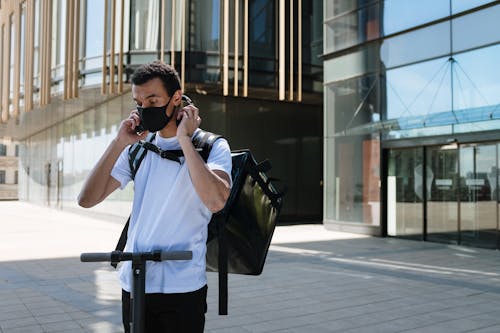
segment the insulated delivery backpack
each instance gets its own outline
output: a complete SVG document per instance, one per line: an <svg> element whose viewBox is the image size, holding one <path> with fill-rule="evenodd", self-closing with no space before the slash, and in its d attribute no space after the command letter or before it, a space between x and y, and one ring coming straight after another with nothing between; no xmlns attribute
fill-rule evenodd
<svg viewBox="0 0 500 333"><path fill-rule="evenodd" d="M207 266L207 271L218 271L219 291L219 315L227 315L227 273L254 275L260 275L262 271L280 210L283 202L283 193L279 193L266 174L272 167L268 159L258 164L249 149L231 151L232 157L232 170L231 174L233 185L225 207L219 212L213 215L208 227L207 252L206 258ZM133 178L148 150L158 154L165 158L176 160L182 155L182 150L164 151L152 143L155 134L149 134L146 140L137 142L129 148L129 162ZM214 142L222 136L211 133L200 129L193 138L192 143L206 163ZM116 247L116 251L123 251L126 241L129 221L127 221ZM117 263L112 263L115 268Z"/></svg>

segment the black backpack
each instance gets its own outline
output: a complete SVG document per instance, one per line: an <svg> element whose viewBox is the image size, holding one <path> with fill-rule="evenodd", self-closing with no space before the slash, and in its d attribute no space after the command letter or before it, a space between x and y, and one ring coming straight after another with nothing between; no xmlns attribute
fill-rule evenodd
<svg viewBox="0 0 500 333"><path fill-rule="evenodd" d="M207 253L206 257L207 271L218 271L219 279L219 315L227 315L227 300L228 294L227 273L258 275L262 272L269 247L283 201L283 192L278 192L271 182L273 179L267 177L266 172L272 168L268 159L258 164L249 149L232 151L232 169L231 174L233 185L225 207L219 212L214 214L208 226ZM151 143L154 139L154 134L149 134L146 140L137 142L129 148L129 162L133 179L148 150L158 154L162 157L178 161L182 155L182 150L163 151ZM199 130L193 138L192 143L206 163L214 142L223 136L202 130ZM126 243L129 221L129 217L116 247L116 251L123 251ZM115 268L117 263L111 263Z"/></svg>

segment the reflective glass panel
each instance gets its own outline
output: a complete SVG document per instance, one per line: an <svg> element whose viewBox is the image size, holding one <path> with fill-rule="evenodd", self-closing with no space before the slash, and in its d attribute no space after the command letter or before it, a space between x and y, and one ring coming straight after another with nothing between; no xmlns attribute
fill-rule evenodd
<svg viewBox="0 0 500 333"><path fill-rule="evenodd" d="M497 145L470 145L460 147L460 235L462 244L491 248L497 248L497 205L496 201L497 181Z"/></svg>
<svg viewBox="0 0 500 333"><path fill-rule="evenodd" d="M439 121L444 122L448 120L435 119L433 114L442 113L449 114L451 109L451 84L450 80L451 64L447 57L439 59L387 71L386 75L387 119L394 119L398 118L398 126L403 129L407 128L422 127L426 125L439 125Z"/></svg>
<svg viewBox="0 0 500 333"><path fill-rule="evenodd" d="M0 51L0 79L1 77L0 81L0 118L2 115L4 102L3 97L4 85L3 87L4 83L3 77L4 78L3 74L4 70L4 53L6 52ZM1 25L0 30L0 50L4 50L4 43L5 35L4 37L5 29L5 25Z"/></svg>
<svg viewBox="0 0 500 333"><path fill-rule="evenodd" d="M423 239L423 204L426 194L425 190L429 191L432 179L427 178L433 174L427 171L423 164L423 148L409 148L407 149L395 149L390 151L389 158L389 167L387 183L387 231L388 235L414 239ZM430 181L424 181L426 178Z"/></svg>
<svg viewBox="0 0 500 333"><path fill-rule="evenodd" d="M335 129L335 133L339 133L359 126L378 121L380 118L378 107L377 88L377 76L366 76L335 83L328 86L328 93L332 102L329 106L330 109L331 121L328 126Z"/></svg>
<svg viewBox="0 0 500 333"><path fill-rule="evenodd" d="M33 58L33 99L36 104L39 100L40 78L40 37L41 33L40 12L40 0L35 0L34 3L34 30L33 28L34 33Z"/></svg>
<svg viewBox="0 0 500 333"><path fill-rule="evenodd" d="M454 14L486 4L495 1L493 0L452 0L451 3L452 9L452 13Z"/></svg>
<svg viewBox="0 0 500 333"><path fill-rule="evenodd" d="M379 4L375 2L375 4L365 7L353 12L326 20L325 23L325 53L331 52L346 48L379 37L380 33L379 10Z"/></svg>
<svg viewBox="0 0 500 333"><path fill-rule="evenodd" d="M383 34L388 35L439 19L448 16L450 12L450 0L421 0L417 1L413 0L385 0L383 3Z"/></svg>
<svg viewBox="0 0 500 333"><path fill-rule="evenodd" d="M463 118L461 122L484 120L490 119L490 114L494 112L495 118L500 115L500 109L497 107L500 102L500 67L497 62L500 58L500 45L496 45L489 47L480 49L465 53L459 54L454 57L456 61L453 65L454 95L454 107L458 110L464 110Z"/></svg>
<svg viewBox="0 0 500 333"><path fill-rule="evenodd" d="M9 112L13 112L14 86L14 75L15 53L15 33L14 16L10 15L9 21L10 29L10 48L9 71Z"/></svg>
<svg viewBox="0 0 500 333"><path fill-rule="evenodd" d="M249 84L252 86L259 86L272 87L276 86L277 59L275 55L277 46L276 43L276 34L277 34L275 21L276 17L275 13L276 5L274 1L260 0L256 0L249 3L249 46Z"/></svg>
<svg viewBox="0 0 500 333"><path fill-rule="evenodd" d="M25 64L26 38L26 2L21 2L20 25L20 50L19 59L22 59L19 63L20 78L19 83L20 105L23 105L24 95L24 86L25 68Z"/></svg>
<svg viewBox="0 0 500 333"><path fill-rule="evenodd" d="M159 45L160 1L156 0L143 1L137 0L131 0L131 22L130 27L131 41L130 50L143 50L156 51Z"/></svg>
<svg viewBox="0 0 500 333"><path fill-rule="evenodd" d="M472 48L499 42L500 40L500 36L497 29L500 18L500 5L491 7L456 18L452 21L453 27L453 48L455 52L457 52Z"/></svg>
<svg viewBox="0 0 500 333"><path fill-rule="evenodd" d="M449 54L450 50L450 30L449 23L446 22L434 25L390 38L384 40L380 51L382 60L386 68L390 68L416 62Z"/></svg>
<svg viewBox="0 0 500 333"><path fill-rule="evenodd" d="M380 225L380 190L379 186L380 178L380 142L377 137L363 136L349 136L345 137L336 138L334 142L334 151L327 154L334 154L335 162L333 172L334 172L333 195L326 198L325 205L333 205L332 214L329 219L342 222L352 222L373 225Z"/></svg>
<svg viewBox="0 0 500 333"><path fill-rule="evenodd" d="M427 196L427 240L431 241L449 243L458 243L458 191L459 187L458 182L458 150L455 144L450 146L430 147L427 150L427 165L429 166L426 179L431 181L430 191Z"/></svg>

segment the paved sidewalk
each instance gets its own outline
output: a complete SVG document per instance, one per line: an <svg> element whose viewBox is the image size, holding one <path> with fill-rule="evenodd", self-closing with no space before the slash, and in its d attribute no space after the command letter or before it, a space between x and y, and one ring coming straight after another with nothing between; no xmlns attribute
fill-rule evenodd
<svg viewBox="0 0 500 333"><path fill-rule="evenodd" d="M206 333L269 332L282 333L339 332L353 333L430 332L449 333L466 332L486 333L500 332L500 253L496 251L386 238L377 238L327 231L320 224L277 227L263 274L257 277L229 275L229 316L217 316L217 275L210 272ZM98 333L121 332L120 290L116 274L107 264L78 262L80 252L110 251L121 230L121 224L19 202L0 202L0 332L94 332Z"/></svg>

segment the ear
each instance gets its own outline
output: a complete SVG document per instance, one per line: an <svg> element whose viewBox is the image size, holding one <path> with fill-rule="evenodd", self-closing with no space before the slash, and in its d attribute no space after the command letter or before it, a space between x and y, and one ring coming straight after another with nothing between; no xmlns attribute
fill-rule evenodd
<svg viewBox="0 0 500 333"><path fill-rule="evenodd" d="M172 98L173 98L173 104L176 106L180 106L182 102L182 92L179 88L174 94Z"/></svg>

